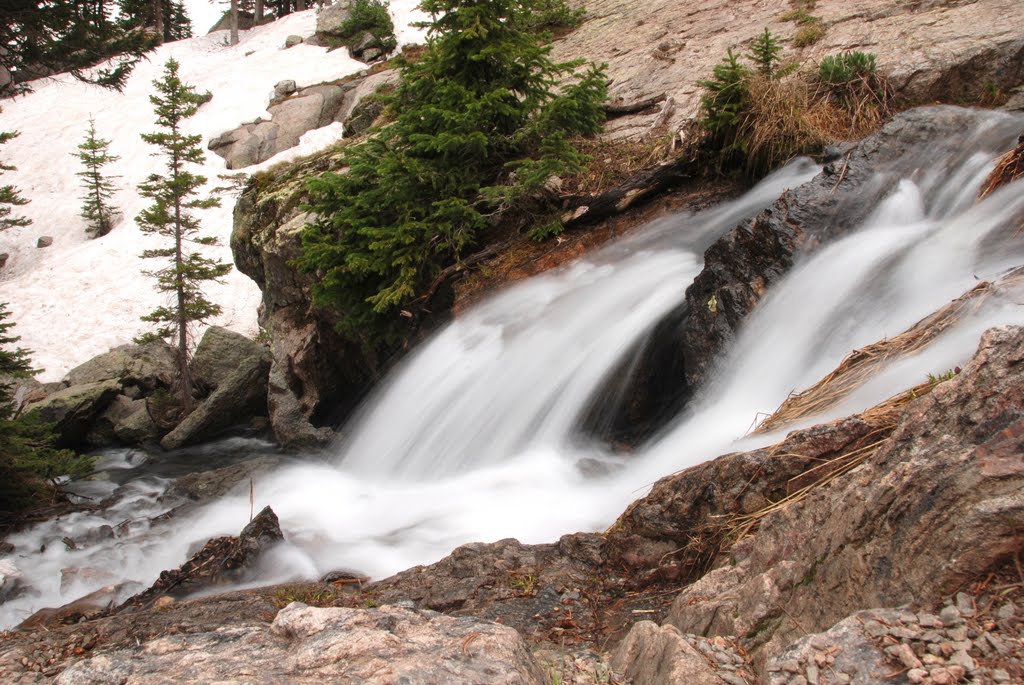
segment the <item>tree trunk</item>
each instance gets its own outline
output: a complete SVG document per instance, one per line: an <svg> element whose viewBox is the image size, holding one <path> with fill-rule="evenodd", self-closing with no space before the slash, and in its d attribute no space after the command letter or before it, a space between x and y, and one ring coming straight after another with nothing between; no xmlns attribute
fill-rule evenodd
<svg viewBox="0 0 1024 685"><path fill-rule="evenodd" d="M296 0L296 5L297 11L303 11L307 8L306 5L306 0Z"/></svg>
<svg viewBox="0 0 1024 685"><path fill-rule="evenodd" d="M264 0L255 0L254 19L254 23L258 25L258 24L262 23L264 14Z"/></svg>
<svg viewBox="0 0 1024 685"><path fill-rule="evenodd" d="M163 4L162 0L153 0L154 24L158 42L163 44L164 38Z"/></svg>
<svg viewBox="0 0 1024 685"><path fill-rule="evenodd" d="M231 0L230 5L230 45L237 45L239 41L238 30L239 32L239 17L238 0Z"/></svg>

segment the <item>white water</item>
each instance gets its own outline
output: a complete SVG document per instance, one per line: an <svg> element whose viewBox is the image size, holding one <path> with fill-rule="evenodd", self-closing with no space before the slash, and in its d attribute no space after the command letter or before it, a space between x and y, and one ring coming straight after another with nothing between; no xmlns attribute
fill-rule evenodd
<svg viewBox="0 0 1024 685"><path fill-rule="evenodd" d="M1024 249L1009 220L1024 211L1020 182L975 205L974 194L993 160L980 152L950 170L934 159L919 171L909 170L857 231L822 249L773 288L689 410L633 456L619 457L576 434L579 419L606 375L664 314L674 308L700 267L702 250L720 234L814 171L806 166L783 171L740 200L708 213L664 219L586 261L518 285L460 318L410 357L364 408L328 463L293 465L256 481L256 508L271 504L280 517L288 542L266 563L265 581L315 576L336 568L353 568L377 577L439 558L461 543L513 536L525 542L548 542L567 532L603 529L657 478L716 455L756 444L744 436L760 413L773 411L790 392L810 385L854 348L897 333L974 285L1024 261ZM57 605L104 582L85 584L59 594L60 568L91 565L149 585L161 570L181 564L190 545L217 534L237 532L249 518L248 489L153 529L142 519L117 540L69 553L59 537L167 507L154 500L164 483L152 478L134 485L132 503L111 514L72 516L10 538L20 551L15 560L38 593L0 605L0 626L13 625L40 607ZM916 356L893 365L830 414L835 417L870 405L970 359L981 331L992 325L1024 322L1020 292L991 302ZM993 117L1006 147L1023 122ZM593 475L594 463L604 463L605 476ZM758 436L759 444L778 440L777 436ZM45 542L45 554L28 554Z"/></svg>

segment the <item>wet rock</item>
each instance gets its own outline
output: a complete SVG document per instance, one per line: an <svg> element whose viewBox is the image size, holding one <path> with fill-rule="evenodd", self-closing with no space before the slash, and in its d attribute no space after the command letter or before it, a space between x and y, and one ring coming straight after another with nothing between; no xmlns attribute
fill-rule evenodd
<svg viewBox="0 0 1024 685"><path fill-rule="evenodd" d="M881 131L854 146L844 158L828 164L815 179L786 193L768 209L725 234L706 250L703 270L685 292L688 317L681 330L681 351L688 388L697 388L704 382L720 354L734 342L738 329L770 287L788 273L797 258L813 252L861 224L880 199L889 193L893 182L906 173L929 165L925 155L941 154L954 161L958 156L954 133L983 123L990 115L958 107L928 107L902 113L884 126ZM985 142L992 152L1003 151L1019 132L1019 125L1009 120L993 124Z"/></svg>
<svg viewBox="0 0 1024 685"><path fill-rule="evenodd" d="M15 565L14 561L7 559L2 559L0 562L0 602L15 594L18 590L24 573Z"/></svg>
<svg viewBox="0 0 1024 685"><path fill-rule="evenodd" d="M203 589L244 579L253 569L263 554L284 539L275 513L268 505L241 532L239 536L226 536L210 540L181 567L161 572L159 579L149 588L131 597L118 607L117 611L137 611L151 606L161 596L182 597Z"/></svg>
<svg viewBox="0 0 1024 685"><path fill-rule="evenodd" d="M69 625L91 620L108 615L124 598L139 590L141 584L134 582L126 582L105 586L58 608L43 608L18 625L18 630L25 631L50 628L62 625Z"/></svg>
<svg viewBox="0 0 1024 685"><path fill-rule="evenodd" d="M280 611L271 626L251 624L198 633L164 637L145 643L140 648L107 653L74 664L53 681L59 685L107 682L169 683L174 682L223 682L241 677L248 683L337 683L341 685L382 685L399 682L414 685L473 683L479 685L541 685L549 682L534 660L521 637L514 630L497 624L469 619L427 615L393 606L377 609L313 608L294 602Z"/></svg>
<svg viewBox="0 0 1024 685"><path fill-rule="evenodd" d="M257 457L217 469L190 474L178 478L169 490L169 495L186 497L191 500L202 502L220 498L238 488L247 487L248 479L269 471L280 464L282 460L272 457Z"/></svg>

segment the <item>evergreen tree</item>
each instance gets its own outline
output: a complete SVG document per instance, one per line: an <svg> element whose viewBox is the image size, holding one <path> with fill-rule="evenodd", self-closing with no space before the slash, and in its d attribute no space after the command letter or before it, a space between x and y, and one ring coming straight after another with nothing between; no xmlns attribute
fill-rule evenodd
<svg viewBox="0 0 1024 685"><path fill-rule="evenodd" d="M12 206L20 206L29 203L14 186L10 185L0 186L0 231L13 227L28 226L32 221L24 217L13 215ZM20 134L17 132L0 132L0 146ZM13 171L15 167L0 163L0 176L5 171Z"/></svg>
<svg viewBox="0 0 1024 685"><path fill-rule="evenodd" d="M100 0L4 0L0 6L0 94L16 92L26 81L66 70L81 80L118 89L122 87L132 68L155 44L152 38L139 31L109 20L109 7ZM92 72L89 68L111 59L110 64Z"/></svg>
<svg viewBox="0 0 1024 685"><path fill-rule="evenodd" d="M750 52L747 56L757 67L759 73L768 78L772 78L779 61L779 57L782 47L777 37L770 32L767 27L753 42Z"/></svg>
<svg viewBox="0 0 1024 685"><path fill-rule="evenodd" d="M87 221L86 232L90 237L95 238L103 236L110 232L113 227L113 209L108 203L115 189L112 178L104 175L102 169L108 164L116 161L120 158L110 154L108 149L110 141L97 138L94 119L90 117L86 139L78 146L79 152L74 154L81 160L84 170L76 173L83 180L82 186L85 191L81 215Z"/></svg>
<svg viewBox="0 0 1024 685"><path fill-rule="evenodd" d="M416 62L401 62L401 82L389 102L395 121L367 140L344 151L345 174L326 174L310 183L311 207L320 218L305 229L300 266L319 275L314 291L315 301L338 310L341 330L373 347L379 341L397 341L405 335L408 307L438 273L472 247L512 202L534 194L551 176L578 168L583 159L569 140L571 135L596 133L601 126L606 88L603 68L594 66L577 74L582 62L556 63L549 58L550 46L526 28L532 4L519 0L424 0L420 7L432 15L425 51ZM556 83L569 79L561 94L556 93Z"/></svg>
<svg viewBox="0 0 1024 685"><path fill-rule="evenodd" d="M32 494L42 488L46 481L62 475L81 477L91 472L93 460L76 454L68 450L55 449L52 427L33 415L18 417L14 403L13 390L15 379L32 377L36 372L32 367L28 351L21 348L10 348L19 338L9 333L14 324L8 321L9 314L6 303L0 303L0 511L14 511L30 504Z"/></svg>
<svg viewBox="0 0 1024 685"><path fill-rule="evenodd" d="M183 82L178 75L179 64L173 58L166 63L164 75L152 83L159 94L150 97L161 131L142 135L144 141L157 147L166 161L165 175L153 174L139 186L140 194L155 201L135 219L143 232L160 236L168 240L166 247L144 251L142 257L169 260L166 267L147 273L157 279L156 290L170 296L171 304L159 307L142 319L157 325L156 331L138 338L138 343L156 339L170 339L176 341L179 372L179 389L183 411L190 412L193 405L192 393L193 385L188 364L190 353L190 325L204 321L220 313L221 308L207 299L200 289L204 281L218 280L230 271L232 265L213 261L188 246L210 246L218 244L216 238L199 236L200 221L189 210L219 206L219 199L194 197L207 179L188 170L188 165L203 163L205 156L200 144L203 136L184 134L181 124L196 112L203 99L192 86Z"/></svg>
<svg viewBox="0 0 1024 685"><path fill-rule="evenodd" d="M158 31L161 41L175 41L192 37L192 25L182 0L118 0L120 9L120 25L126 29L137 29L152 28Z"/></svg>

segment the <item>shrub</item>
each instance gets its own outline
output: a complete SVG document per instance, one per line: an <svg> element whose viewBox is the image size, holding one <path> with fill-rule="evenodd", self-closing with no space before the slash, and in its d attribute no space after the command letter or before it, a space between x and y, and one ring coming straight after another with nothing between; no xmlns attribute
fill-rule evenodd
<svg viewBox="0 0 1024 685"><path fill-rule="evenodd" d="M831 86L846 86L856 81L871 78L876 72L875 54L857 51L827 56L821 60L818 71L819 79L824 83Z"/></svg>
<svg viewBox="0 0 1024 685"><path fill-rule="evenodd" d="M747 56L756 66L759 72L767 78L771 78L779 62L779 57L782 47L777 38L765 27L763 32L752 44L751 51Z"/></svg>
<svg viewBox="0 0 1024 685"><path fill-rule="evenodd" d="M385 52L393 51L397 45L393 22L388 9L388 3L384 0L355 0L350 8L350 17L342 24L341 34L345 36L351 36L353 40L364 32L368 32L377 38Z"/></svg>
<svg viewBox="0 0 1024 685"><path fill-rule="evenodd" d="M709 134L711 147L718 151L722 162L729 162L728 158L742 154L744 145L739 134L740 115L747 104L750 71L740 63L730 48L727 55L713 70L712 79L698 81L698 85L704 88L705 92L701 99L702 113L700 124Z"/></svg>

